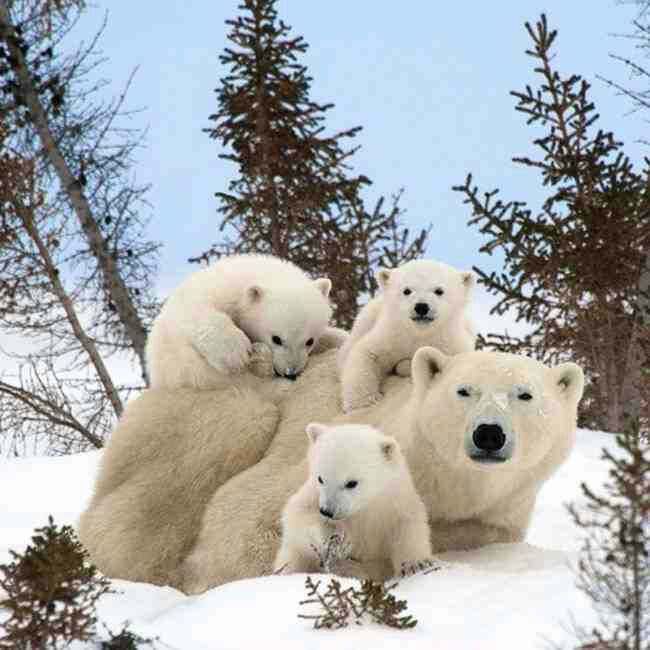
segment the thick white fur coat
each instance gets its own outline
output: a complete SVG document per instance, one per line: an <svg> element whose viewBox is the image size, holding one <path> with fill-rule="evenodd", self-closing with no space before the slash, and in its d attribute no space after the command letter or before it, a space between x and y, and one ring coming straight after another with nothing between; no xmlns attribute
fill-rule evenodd
<svg viewBox="0 0 650 650"><path fill-rule="evenodd" d="M428 260L414 260L392 270L382 269L375 275L381 292L362 308L355 321L349 337L339 351L343 409L347 412L366 407L381 399L381 384L391 372L408 375L410 371L410 361L417 349L424 346L433 346L450 355L474 350L475 338L466 310L474 280L474 273L458 271L445 264Z"/></svg>
<svg viewBox="0 0 650 650"><path fill-rule="evenodd" d="M202 389L223 387L225 379L246 369L256 360L260 344L271 350L275 374L294 378L303 371L312 350L339 346L345 338L340 331L327 326L332 312L328 299L331 283L326 279L312 280L295 265L270 256L256 255L240 255L223 258L207 268L194 272L170 294L154 322L147 341L146 358L151 388L184 387Z"/></svg>

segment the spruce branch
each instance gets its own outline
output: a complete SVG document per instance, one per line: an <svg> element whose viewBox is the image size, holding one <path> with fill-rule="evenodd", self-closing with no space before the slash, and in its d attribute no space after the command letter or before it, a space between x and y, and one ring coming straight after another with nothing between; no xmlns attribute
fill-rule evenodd
<svg viewBox="0 0 650 650"><path fill-rule="evenodd" d="M397 600L392 592L398 583L386 584L369 580L360 581L358 588L355 584L343 590L339 580L331 578L324 593L320 591L321 581L314 582L309 575L305 582L307 598L299 602L299 606L318 605L322 611L315 614L298 614L298 617L314 621L314 628L337 629L349 626L350 622L360 625L368 618L375 623L398 629L409 629L417 626L417 620L410 615L404 613L408 606L406 600Z"/></svg>

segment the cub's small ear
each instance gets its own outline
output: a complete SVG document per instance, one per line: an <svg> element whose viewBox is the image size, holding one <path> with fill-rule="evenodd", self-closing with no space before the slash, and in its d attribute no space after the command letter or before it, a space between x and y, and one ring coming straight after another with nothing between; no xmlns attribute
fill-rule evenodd
<svg viewBox="0 0 650 650"><path fill-rule="evenodd" d="M326 427L322 424L317 422L313 422L306 425L306 430L307 436L311 444L314 444L321 435L326 431Z"/></svg>
<svg viewBox="0 0 650 650"><path fill-rule="evenodd" d="M375 274L375 279L378 285L382 290L386 288L390 277L391 271L390 269L380 268Z"/></svg>
<svg viewBox="0 0 650 650"><path fill-rule="evenodd" d="M387 437L382 440L380 444L380 448L381 452L385 459L390 461L394 458L396 451L396 441L391 438Z"/></svg>
<svg viewBox="0 0 650 650"><path fill-rule="evenodd" d="M332 285L331 281L327 278L319 278L314 281L316 288L321 292L324 297L329 297Z"/></svg>
<svg viewBox="0 0 650 650"><path fill-rule="evenodd" d="M461 277L462 283L466 290L470 289L475 286L476 280L476 276L474 272L470 271L461 272Z"/></svg>
<svg viewBox="0 0 650 650"><path fill-rule="evenodd" d="M416 352L411 363L411 374L414 387L417 391L426 391L435 377L441 373L451 358L435 347L421 347Z"/></svg>
<svg viewBox="0 0 650 650"><path fill-rule="evenodd" d="M255 303L260 301L262 297L264 292L262 288L256 285L254 285L247 288L245 294L247 298L251 303Z"/></svg>
<svg viewBox="0 0 650 650"><path fill-rule="evenodd" d="M559 387L561 395L567 399L577 404L582 396L584 388L584 373L580 366L572 362L568 362L559 365L551 370L554 376L554 383Z"/></svg>

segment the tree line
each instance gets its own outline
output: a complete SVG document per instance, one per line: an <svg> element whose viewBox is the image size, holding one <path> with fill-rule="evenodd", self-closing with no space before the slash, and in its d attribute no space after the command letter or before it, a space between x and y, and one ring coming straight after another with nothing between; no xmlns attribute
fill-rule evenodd
<svg viewBox="0 0 650 650"><path fill-rule="evenodd" d="M35 440L56 454L102 445L129 392L147 386L144 352L147 330L159 307L153 288L160 244L147 238L147 187L133 181L134 156L144 133L125 127L127 86L113 102L101 102L91 73L102 63L97 51L102 29L90 43L67 55L60 43L88 6L81 0L0 1L0 324L3 334L29 340L22 350L5 349L18 371L0 378L0 417L4 450L18 453ZM617 432L635 422L648 422L650 270L647 167L636 170L613 133L600 128L588 81L577 75L560 76L552 63L553 31L541 33L530 33L539 85L512 92L516 108L533 128L538 158L514 157L515 162L538 170L547 195L539 210L518 198L503 200L497 190L479 191L471 174L456 187L469 207L468 223L485 235L481 253L503 252L504 268L499 274L475 268L484 287L498 298L493 313L511 312L531 328L527 337L481 336L481 346L533 355L549 363L572 358L584 366L589 383L581 411L581 425ZM308 44L277 16L276 1L246 0L227 24L227 44L219 58L225 73L215 90L216 108L203 132L217 143L217 155L236 169L234 180L216 192L217 240L212 246L191 256L190 261L202 265L224 254L251 252L274 254L290 260L312 274L333 279L336 324L349 328L361 303L376 290L372 272L379 266L395 266L425 253L431 226L413 234L405 224L399 189L368 206L362 195L371 179L350 170L361 126L327 134L324 118L332 105L311 100L309 72L300 60ZM130 356L140 370L141 382L132 386L118 385L105 361L118 354ZM635 24L636 37L647 43L645 4ZM630 90L631 98L643 108L644 93Z"/></svg>

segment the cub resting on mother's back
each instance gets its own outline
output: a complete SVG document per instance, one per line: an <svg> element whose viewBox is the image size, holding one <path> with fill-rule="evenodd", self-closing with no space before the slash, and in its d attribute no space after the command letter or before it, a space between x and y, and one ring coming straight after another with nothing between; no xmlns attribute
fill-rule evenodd
<svg viewBox="0 0 650 650"><path fill-rule="evenodd" d="M151 388L178 388L183 387L205 389L225 386L224 379L245 369L252 362L263 356L267 345L272 354L272 371L278 376L293 380L304 370L309 353L340 346L347 336L343 331L327 326L332 312L328 298L332 283L326 278L312 280L294 264L272 256L247 254L224 257L211 266L193 273L169 295L155 321L145 347Z"/></svg>
<svg viewBox="0 0 650 650"><path fill-rule="evenodd" d="M368 406L381 399L380 386L385 377L395 371L403 375L409 375L410 360L417 349L423 346L433 346L447 354L455 354L474 350L475 337L465 311L475 279L473 272L461 272L445 264L429 260L413 260L393 270L380 269L375 276L381 292L362 309L356 319L349 337L339 351L339 366L341 375L343 410L347 412Z"/></svg>

